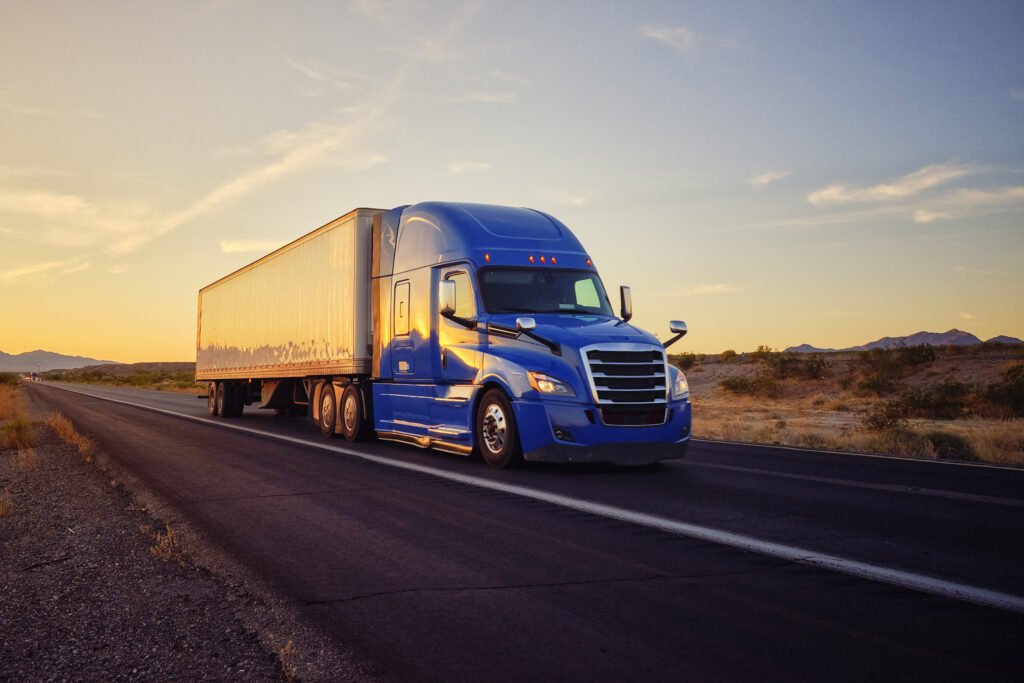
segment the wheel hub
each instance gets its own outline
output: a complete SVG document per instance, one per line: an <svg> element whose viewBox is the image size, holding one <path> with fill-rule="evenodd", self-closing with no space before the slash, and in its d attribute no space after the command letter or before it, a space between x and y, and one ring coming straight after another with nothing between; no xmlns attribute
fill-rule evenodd
<svg viewBox="0 0 1024 683"><path fill-rule="evenodd" d="M483 420L483 437L486 447L493 453L499 453L505 445L507 434L507 428L505 416L501 408L497 405L492 404L486 408Z"/></svg>

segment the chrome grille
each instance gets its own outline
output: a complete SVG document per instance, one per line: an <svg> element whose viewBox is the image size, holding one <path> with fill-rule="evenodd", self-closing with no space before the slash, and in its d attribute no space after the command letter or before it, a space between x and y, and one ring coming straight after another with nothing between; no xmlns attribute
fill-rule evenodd
<svg viewBox="0 0 1024 683"><path fill-rule="evenodd" d="M604 424L622 426L638 426L664 423L667 400L667 369L664 349L650 345L618 343L597 345L586 347L581 351L595 401L600 411Z"/></svg>

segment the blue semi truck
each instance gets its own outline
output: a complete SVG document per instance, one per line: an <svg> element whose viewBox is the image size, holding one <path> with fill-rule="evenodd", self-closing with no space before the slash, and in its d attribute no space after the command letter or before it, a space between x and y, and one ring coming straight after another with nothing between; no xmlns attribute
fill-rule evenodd
<svg viewBox="0 0 1024 683"><path fill-rule="evenodd" d="M684 322L669 323L673 337L663 344L651 334L631 325L630 289L621 287L617 315L587 251L565 225L548 214L529 209L475 204L429 202L387 210L358 208L199 291L196 380L209 382L208 404L211 415L236 418L253 403L282 415L309 414L326 437L341 434L351 442L373 437L466 455L476 451L492 466L500 469L523 461L594 462L639 465L684 456L690 435L691 405L685 374L668 363L665 348L687 333Z"/></svg>

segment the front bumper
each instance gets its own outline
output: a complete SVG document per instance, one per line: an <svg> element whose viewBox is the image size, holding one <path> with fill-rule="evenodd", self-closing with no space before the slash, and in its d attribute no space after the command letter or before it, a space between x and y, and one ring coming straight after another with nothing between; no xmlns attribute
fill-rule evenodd
<svg viewBox="0 0 1024 683"><path fill-rule="evenodd" d="M669 404L669 418L665 424L649 426L610 426L601 424L595 408L589 405L532 400L521 400L513 402L524 456L527 461L570 463L605 463L636 466L650 464L661 460L684 457L690 437L691 417L691 405L688 401ZM556 429L561 434L571 436L571 440L556 437Z"/></svg>

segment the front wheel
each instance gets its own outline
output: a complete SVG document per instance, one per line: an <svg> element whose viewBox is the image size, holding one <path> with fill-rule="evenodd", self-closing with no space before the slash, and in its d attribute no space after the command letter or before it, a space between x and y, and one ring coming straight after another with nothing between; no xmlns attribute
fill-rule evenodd
<svg viewBox="0 0 1024 683"><path fill-rule="evenodd" d="M522 456L515 419L510 403L504 393L497 389L490 389L484 395L477 409L475 436L478 448L485 462L490 466L497 469L516 466L522 463Z"/></svg>

